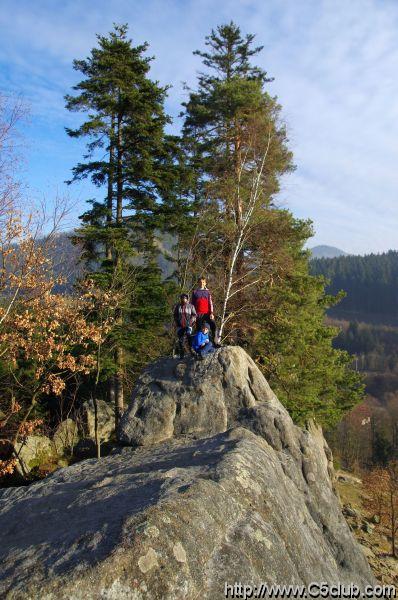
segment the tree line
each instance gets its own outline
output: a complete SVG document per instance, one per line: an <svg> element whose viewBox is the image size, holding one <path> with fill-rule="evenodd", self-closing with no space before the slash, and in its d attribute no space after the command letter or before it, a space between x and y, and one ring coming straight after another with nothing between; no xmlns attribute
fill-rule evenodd
<svg viewBox="0 0 398 600"><path fill-rule="evenodd" d="M340 332L333 342L334 347L348 351L353 357L352 368L362 372L365 376L367 396L364 403L358 405L344 417L335 430L328 435L336 455L340 457L344 466L350 469L368 469L378 466L385 466L386 462L398 459L398 438L397 434L398 416L398 329L390 326L372 324L355 321L339 321Z"/></svg>
<svg viewBox="0 0 398 600"><path fill-rule="evenodd" d="M358 370L366 372L391 373L398 375L398 328L385 325L378 325L355 321L346 322L346 321L339 322L341 329L339 334L335 339L333 343L336 348L343 349L355 356L353 366Z"/></svg>
<svg viewBox="0 0 398 600"><path fill-rule="evenodd" d="M330 312L336 314L343 311L355 312L357 315L364 314L384 317L387 324L390 319L394 319L394 324L398 324L398 288L396 283L398 276L398 251L390 249L387 253L373 254L362 256L343 256L332 258L320 258L311 260L311 273L315 275L323 275L328 281L327 291L332 294L336 294L342 289L347 293L343 300Z"/></svg>
<svg viewBox="0 0 398 600"><path fill-rule="evenodd" d="M276 204L282 178L295 169L278 99L269 92L272 78L253 62L263 47L254 45L254 35L244 35L233 22L215 28L205 39L205 49L194 52L203 63L194 89L187 89L187 99L181 107L182 133L171 136L167 128L171 121L164 109L168 88L151 79L147 44L135 45L128 35L128 26L119 24L106 36L97 36L97 43L87 58L73 61L81 80L66 97L66 109L83 114L81 125L66 130L69 137L86 139L86 153L73 169L69 184L89 177L99 193L90 201L72 241L80 247L84 268L71 295L61 296L54 285L63 283L35 272L42 260L34 243L28 247L24 261L16 250L15 240L32 242L32 236L21 222L17 232L13 230L14 213L5 212L2 236L11 243L3 243L1 362L3 428L8 441L24 434L28 420L43 420L54 398L101 397L114 404L116 424L125 407L127 396L141 367L158 356L170 352L175 333L169 327L172 306L179 292L189 292L199 275L206 275L213 293L223 343L240 344L250 352L298 424L313 416L326 425L334 423L364 395L361 376L350 368L351 356L344 350L333 348L332 342L339 329L324 324L325 310L342 299L325 291L326 278L309 273L309 252L303 246L313 234L312 221L298 219ZM173 274L165 280L158 265L161 236L169 236L173 243L163 257L173 265ZM42 283L33 293L39 305L33 313L24 284L29 259L32 263L32 285ZM34 315L39 309L46 315L51 345ZM67 320L58 307L65 302L76 318ZM28 343L41 337L45 344L42 353ZM31 319L25 331L17 319L25 313ZM29 380L36 381L34 403L29 392ZM11 351L10 340L14 331L21 333Z"/></svg>

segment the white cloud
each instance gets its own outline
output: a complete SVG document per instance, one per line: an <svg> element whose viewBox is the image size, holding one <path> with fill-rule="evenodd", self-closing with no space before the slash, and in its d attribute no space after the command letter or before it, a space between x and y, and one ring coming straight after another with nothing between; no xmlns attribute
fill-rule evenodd
<svg viewBox="0 0 398 600"><path fill-rule="evenodd" d="M339 246L350 252L382 251L396 246L398 178L396 163L398 128L398 81L396 74L398 59L398 3L392 0L244 0L222 0L217 4L209 0L148 0L144 3L121 0L91 2L86 0L55 3L51 0L34 2L3 0L0 18L0 83L3 89L23 91L32 104L34 125L28 134L38 140L44 153L48 151L48 165L57 158L54 173L62 172L62 158L57 151L65 153L65 171L73 164L73 142L68 151L62 127L77 118L64 110L63 96L79 76L70 68L73 58L86 56L95 42L95 33L107 33L114 22L129 22L135 43L150 42L150 54L155 54L152 73L162 84L173 83L166 108L176 116L183 98L182 81L193 84L200 61L191 51L204 45L204 36L217 24L234 19L244 31L257 33L257 42L266 46L257 61L276 81L269 86L270 93L278 95L283 107L298 168L296 173L284 181L280 201L298 216L313 219L316 235L309 244L326 243ZM36 187L47 181L42 159L33 177ZM81 147L75 146L78 161Z"/></svg>

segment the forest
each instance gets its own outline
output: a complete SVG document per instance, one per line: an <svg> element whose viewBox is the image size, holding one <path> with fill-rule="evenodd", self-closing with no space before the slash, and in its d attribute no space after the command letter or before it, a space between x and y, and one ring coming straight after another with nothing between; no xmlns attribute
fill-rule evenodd
<svg viewBox="0 0 398 600"><path fill-rule="evenodd" d="M335 294L342 289L346 292L346 296L335 306L330 309L329 314L349 319L349 315L359 320L390 325L398 325L398 251L392 250L385 253L371 254L361 256L351 255L332 258L320 258L311 260L311 272L315 275L323 275L330 280L327 290L330 294Z"/></svg>
<svg viewBox="0 0 398 600"><path fill-rule="evenodd" d="M333 342L335 348L346 350L353 356L352 368L364 374L367 394L365 402L358 405L348 414L331 434L331 441L337 455L341 456L343 464L348 468L370 468L375 465L383 465L398 458L397 440L396 436L398 397L398 251L391 250L386 253L359 256L351 255L332 258L318 258L310 261L310 271L315 275L323 275L328 280L327 291L335 295L344 289L345 297L336 305L327 310L329 324L339 326L340 332Z"/></svg>
<svg viewBox="0 0 398 600"><path fill-rule="evenodd" d="M77 58L72 65L81 80L70 90L65 90L65 108L80 118L78 127L65 129L72 146L79 139L87 145L68 178L71 185L88 178L97 188L71 237L81 261L72 286L65 284L69 276L61 269L54 251L68 208L60 199L51 213L30 209L11 167L16 161L15 140L25 112L17 100L2 97L0 107L0 251L1 255L0 306L0 472L6 483L20 467L22 452L28 441L43 435L52 442L64 431L74 438L22 474L29 479L42 476L60 465L79 459L74 436L69 429L91 405L94 422L94 444L97 457L107 450L98 428L100 407L116 427L123 413L136 378L146 364L160 356L170 355L175 339L171 311L181 292L190 293L199 276L205 276L214 297L216 320L223 344L241 345L250 353L296 422L302 424L312 417L329 429L364 398L363 376L352 367L354 344L347 350L333 343L340 329L325 322L326 311L342 300L348 280L333 273L333 292L326 287L331 268L344 263L317 261L310 266L310 254L304 245L313 234L311 219L299 219L277 204L281 183L295 168L281 105L267 89L271 78L254 63L262 49L232 21L211 31L196 54L202 63L194 89L189 89L181 111L182 126L179 135L170 133L171 120L164 107L168 89L152 79L148 44L134 45L126 25L116 25L108 36L97 35L97 44L87 58ZM377 310L393 312L395 296L387 272L392 276L396 254L390 253L370 297ZM374 273L361 265L356 292L361 295ZM162 262L171 266L167 277L159 266L160 254ZM167 250L158 241L166 238L172 241Z"/></svg>

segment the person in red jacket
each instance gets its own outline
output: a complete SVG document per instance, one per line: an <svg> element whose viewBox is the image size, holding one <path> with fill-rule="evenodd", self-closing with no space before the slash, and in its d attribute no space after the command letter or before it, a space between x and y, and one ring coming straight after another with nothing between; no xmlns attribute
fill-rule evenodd
<svg viewBox="0 0 398 600"><path fill-rule="evenodd" d="M218 343L216 326L214 314L213 303L211 293L206 284L206 278L201 276L198 280L197 288L193 290L192 295L191 303L195 308L197 315L196 325L197 327L197 332L201 330L203 323L207 323L209 326L212 334L214 346L218 347Z"/></svg>

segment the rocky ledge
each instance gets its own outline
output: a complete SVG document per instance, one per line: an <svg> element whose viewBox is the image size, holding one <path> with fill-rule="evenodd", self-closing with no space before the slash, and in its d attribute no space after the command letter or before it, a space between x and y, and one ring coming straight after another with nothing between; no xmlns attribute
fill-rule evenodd
<svg viewBox="0 0 398 600"><path fill-rule="evenodd" d="M295 426L253 361L241 348L223 348L202 362L162 360L149 367L139 381L118 433L123 442L132 445L115 451L113 455L100 460L90 459L60 470L44 480L28 487L4 489L0 494L0 528L3 536L0 551L0 596L9 598L134 599L224 598L224 583L308 584L313 581L363 585L376 584L365 557L346 524L333 486L331 456L320 430L312 425L309 430Z"/></svg>

